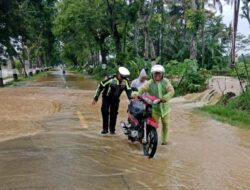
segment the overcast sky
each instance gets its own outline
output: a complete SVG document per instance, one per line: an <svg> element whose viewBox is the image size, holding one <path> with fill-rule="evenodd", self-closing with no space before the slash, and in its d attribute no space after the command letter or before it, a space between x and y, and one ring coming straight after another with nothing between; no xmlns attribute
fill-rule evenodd
<svg viewBox="0 0 250 190"><path fill-rule="evenodd" d="M223 11L222 16L223 14L223 19L224 23L228 26L231 22L233 25L232 19L233 21L233 6L229 5L228 6L225 2L223 5ZM246 19L245 18L241 18L241 17L239 14L238 27L238 32L247 36L250 35L250 25ZM250 54L250 51L245 50L237 52L240 54ZM240 10L240 14L242 13L241 8ZM248 50L250 48L249 46ZM242 1L241 4L242 6ZM236 42L237 44L237 41Z"/></svg>
<svg viewBox="0 0 250 190"><path fill-rule="evenodd" d="M233 6L225 4L223 6L223 20L228 26L230 22L231 23L232 23L233 17ZM239 32L245 35L250 35L250 25L245 18L241 18L239 15L238 29L238 33ZM241 14L241 9L240 12Z"/></svg>

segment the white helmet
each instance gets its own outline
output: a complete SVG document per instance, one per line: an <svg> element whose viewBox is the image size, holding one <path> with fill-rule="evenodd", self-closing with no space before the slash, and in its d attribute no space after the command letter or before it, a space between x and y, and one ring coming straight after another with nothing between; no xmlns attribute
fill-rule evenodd
<svg viewBox="0 0 250 190"><path fill-rule="evenodd" d="M128 69L124 67L119 67L118 72L119 70L119 74L125 77L130 75L130 73Z"/></svg>
<svg viewBox="0 0 250 190"><path fill-rule="evenodd" d="M163 66L161 65L157 65L159 64L155 65L151 68L151 74L153 74L157 72L164 74L165 72L165 70Z"/></svg>

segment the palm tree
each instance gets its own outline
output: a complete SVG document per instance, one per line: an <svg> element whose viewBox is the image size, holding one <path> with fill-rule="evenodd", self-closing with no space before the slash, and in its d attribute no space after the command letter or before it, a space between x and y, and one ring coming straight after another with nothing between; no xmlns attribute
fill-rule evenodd
<svg viewBox="0 0 250 190"><path fill-rule="evenodd" d="M205 41L204 43L205 35L205 17L204 18L204 20L202 24L202 68L204 65L205 55L204 50L205 52ZM190 59L194 59L196 58L197 50L196 40L193 35L190 50ZM214 4L212 4L214 8L217 6L219 7L219 11L221 12L223 11L222 4L220 0L213 0L212 3ZM205 4L211 5L211 1L207 0L202 0L201 2L201 6L203 14L205 16L205 10ZM192 10L196 11L198 7L197 5L197 1L196 0L192 0L191 2L191 6Z"/></svg>
<svg viewBox="0 0 250 190"><path fill-rule="evenodd" d="M238 20L239 12L240 4L240 0L234 0L233 5L234 3L234 16L233 21L232 34L231 39L232 43L231 52L231 63L230 63L232 67L234 67L236 63L235 61L236 55L236 36L237 32Z"/></svg>
<svg viewBox="0 0 250 190"><path fill-rule="evenodd" d="M204 16L204 20L202 26L202 67L204 67L205 55L205 4L209 4L209 0L202 0L202 11ZM219 12L222 13L223 11L222 4L220 0L213 0L213 7L216 7L217 4L219 7Z"/></svg>
<svg viewBox="0 0 250 190"><path fill-rule="evenodd" d="M244 0L242 1L243 5L242 9L243 13L241 16L244 18L246 18L249 24L250 27L250 0Z"/></svg>
<svg viewBox="0 0 250 190"><path fill-rule="evenodd" d="M225 0L227 4L235 5L234 6L234 13L233 24L232 31L231 42L232 46L231 51L231 60L230 62L231 66L235 66L236 48L236 36L237 32L238 20L240 4L240 0ZM205 60L204 53L205 46L204 41L204 21L202 31L202 66L204 66L204 58ZM223 12L222 3L220 0L213 0L213 4L214 6L218 5L220 13L222 13ZM205 3L209 4L209 0L203 0L202 9L204 13L204 11Z"/></svg>

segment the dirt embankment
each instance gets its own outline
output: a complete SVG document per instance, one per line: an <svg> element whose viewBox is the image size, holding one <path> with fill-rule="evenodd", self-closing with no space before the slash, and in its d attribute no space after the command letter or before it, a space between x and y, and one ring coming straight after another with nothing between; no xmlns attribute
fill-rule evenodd
<svg viewBox="0 0 250 190"><path fill-rule="evenodd" d="M185 95L183 98L188 101L194 102L198 102L202 105L211 104L215 104L219 101L221 97L229 92L231 92L238 96L241 94L242 90L238 79L236 78L229 77L225 76L214 76L209 80L208 84L208 88L204 92L191 94ZM242 85L245 86L245 84Z"/></svg>

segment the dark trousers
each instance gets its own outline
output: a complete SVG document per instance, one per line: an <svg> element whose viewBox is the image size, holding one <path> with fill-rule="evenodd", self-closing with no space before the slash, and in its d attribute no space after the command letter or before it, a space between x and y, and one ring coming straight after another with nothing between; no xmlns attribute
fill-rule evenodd
<svg viewBox="0 0 250 190"><path fill-rule="evenodd" d="M104 131L108 131L115 132L116 121L117 119L119 104L120 100L118 99L112 99L109 97L103 97L101 111L102 111L103 125L103 129Z"/></svg>

